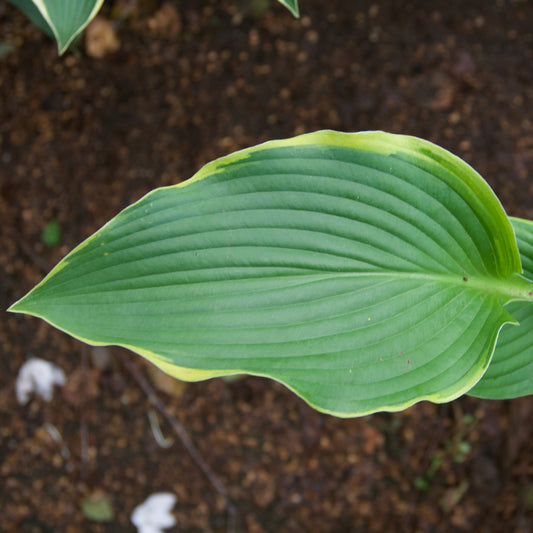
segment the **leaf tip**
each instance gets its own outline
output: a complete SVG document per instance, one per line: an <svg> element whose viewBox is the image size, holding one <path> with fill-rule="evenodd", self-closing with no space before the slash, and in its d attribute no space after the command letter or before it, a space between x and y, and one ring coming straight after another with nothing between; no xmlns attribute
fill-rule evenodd
<svg viewBox="0 0 533 533"><path fill-rule="evenodd" d="M34 312L32 310L31 300L32 300L31 296L34 290L32 289L22 297L9 306L6 311L12 313L26 314L30 315L34 315Z"/></svg>
<svg viewBox="0 0 533 533"><path fill-rule="evenodd" d="M6 311L12 313L25 313L22 304L25 299L25 295L24 297L18 300L8 307Z"/></svg>

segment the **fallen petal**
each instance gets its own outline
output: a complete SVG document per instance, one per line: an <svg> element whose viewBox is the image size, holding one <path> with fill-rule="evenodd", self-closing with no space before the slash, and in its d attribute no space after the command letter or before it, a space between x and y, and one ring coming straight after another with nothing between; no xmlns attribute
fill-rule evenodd
<svg viewBox="0 0 533 533"><path fill-rule="evenodd" d="M176 520L171 512L176 502L176 495L169 493L155 493L150 496L141 504L135 507L131 515L131 521L137 528L139 533L159 533L164 529L174 526L176 524Z"/></svg>
<svg viewBox="0 0 533 533"><path fill-rule="evenodd" d="M53 394L53 389L54 385L64 385L66 382L66 377L62 369L53 363L37 358L31 358L22 365L19 371L16 382L16 393L18 402L22 405L27 404L33 392L46 401L51 401Z"/></svg>

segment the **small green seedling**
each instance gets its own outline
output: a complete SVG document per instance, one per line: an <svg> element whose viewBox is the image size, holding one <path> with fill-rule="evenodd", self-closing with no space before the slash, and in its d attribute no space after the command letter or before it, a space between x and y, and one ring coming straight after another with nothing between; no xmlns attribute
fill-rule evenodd
<svg viewBox="0 0 533 533"><path fill-rule="evenodd" d="M31 291L9 310L36 316L91 345L120 345L140 354L176 378L193 381L238 373L269 377L282 383L320 411L342 417L404 409L418 401L448 402L466 393L485 398L508 398L533 393L533 222L509 218L487 183L465 162L436 145L417 138L380 132L346 133L322 131L285 140L268 142L213 161L184 183L154 190L119 214L69 254Z"/></svg>
<svg viewBox="0 0 533 533"><path fill-rule="evenodd" d="M61 243L61 228L57 219L51 219L47 224L44 229L41 235L41 239L43 243L47 246L51 247L56 246Z"/></svg>
<svg viewBox="0 0 533 533"><path fill-rule="evenodd" d="M82 514L89 520L96 522L109 522L113 520L114 516L114 512L111 500L105 493L96 492L85 497L81 503Z"/></svg>
<svg viewBox="0 0 533 533"><path fill-rule="evenodd" d="M428 491L432 480L440 468L442 464L443 460L441 454L432 454L430 465L422 477L417 477L414 481L414 485L416 489L422 492Z"/></svg>

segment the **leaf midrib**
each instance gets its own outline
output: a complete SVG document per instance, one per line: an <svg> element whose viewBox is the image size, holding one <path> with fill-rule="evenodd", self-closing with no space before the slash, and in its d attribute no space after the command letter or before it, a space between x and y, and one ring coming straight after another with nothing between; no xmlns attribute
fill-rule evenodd
<svg viewBox="0 0 533 533"><path fill-rule="evenodd" d="M261 281L261 279L269 279L269 281L291 277L302 279L302 284L311 283L331 279L351 277L355 278L372 277L377 278L382 277L391 280L408 279L459 287L465 289L475 290L481 294L495 296L503 305L515 300L522 300L533 302L533 283L517 273L506 279L498 279L493 277L452 274L446 274L423 272L401 272L377 271L375 272L329 272L320 274L292 273L287 276L253 277L245 278L241 276L237 278L228 278L221 280L212 280L200 281L184 284L189 288L199 284L204 287L208 284L224 284L232 285L237 281ZM100 293L132 292L155 287L148 285L143 287L101 289L96 292ZM249 289L223 293L223 297L254 293L270 292L272 287L249 291ZM11 306L8 311L33 313L29 310L24 310L24 302L28 296L31 304L31 293ZM47 303L52 305L56 297L59 301L65 297L63 293L58 295L46 298ZM85 292L76 291L76 295L94 294L94 288L90 288ZM157 285L157 288L176 287L175 283L165 285ZM205 296L206 300L217 298L218 294L214 296ZM176 295L167 299L169 300L176 299ZM198 270L191 270L192 273ZM43 316L40 312L38 316ZM224 269L228 267L220 267Z"/></svg>

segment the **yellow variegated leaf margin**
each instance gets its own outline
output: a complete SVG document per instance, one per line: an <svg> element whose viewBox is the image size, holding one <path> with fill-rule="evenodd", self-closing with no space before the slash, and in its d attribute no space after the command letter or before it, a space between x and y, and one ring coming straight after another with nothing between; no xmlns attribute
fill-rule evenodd
<svg viewBox="0 0 533 533"><path fill-rule="evenodd" d="M489 399L506 399L533 394L533 305L525 301L515 301L506 306L507 310L520 322L520 327L505 328L500 335L493 358L486 373L474 388L468 393L474 396ZM523 268L523 273L528 279L533 280L533 221L516 218L510 218L515 230Z"/></svg>
<svg viewBox="0 0 533 533"><path fill-rule="evenodd" d="M443 149L417 138L374 132L352 134L324 131L279 141L273 141L235 153L206 165L189 182L155 190L122 212L67 256L42 282L9 310L38 316L75 337L92 344L116 344L132 349L179 379L196 380L235 373L245 373L277 379L319 410L345 418L377 411L402 409L420 400L448 401L470 390L487 370L501 326L517 322L503 306L513 299L531 300L532 283L520 276L521 266L513 228L489 186L470 166Z"/></svg>

